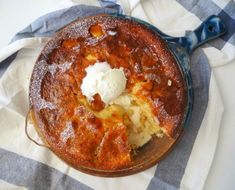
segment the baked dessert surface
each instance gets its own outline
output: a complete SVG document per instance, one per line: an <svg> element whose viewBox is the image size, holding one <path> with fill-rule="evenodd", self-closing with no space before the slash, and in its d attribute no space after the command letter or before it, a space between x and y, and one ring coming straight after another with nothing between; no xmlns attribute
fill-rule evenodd
<svg viewBox="0 0 235 190"><path fill-rule="evenodd" d="M176 62L162 39L144 26L129 20L104 15L85 18L70 25L57 34L46 46L36 62L32 75L30 87L30 105L33 112L34 122L41 137L59 157L75 167L82 166L110 170L123 168L131 165L133 157L132 150L141 147L155 136L167 135L173 138L178 133L184 114L186 99L185 84ZM123 68L127 81L126 89L118 98L109 105L105 105L97 93L94 97L94 101L89 102L81 91L82 80L86 75L85 68L98 62L106 62L113 68Z"/></svg>

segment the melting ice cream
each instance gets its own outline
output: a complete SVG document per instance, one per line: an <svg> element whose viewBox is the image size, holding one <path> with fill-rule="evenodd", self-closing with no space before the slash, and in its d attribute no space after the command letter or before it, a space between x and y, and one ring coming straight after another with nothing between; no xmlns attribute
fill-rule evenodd
<svg viewBox="0 0 235 190"><path fill-rule="evenodd" d="M81 87L82 92L84 96L86 96L89 101L92 101L95 94L99 94L102 100L105 104L108 104L117 98L124 90L126 86L126 80L127 80L124 73L123 68L116 69L115 67L113 70L107 62L98 62L93 65L88 66L85 70L86 71L86 75L83 79Z"/></svg>

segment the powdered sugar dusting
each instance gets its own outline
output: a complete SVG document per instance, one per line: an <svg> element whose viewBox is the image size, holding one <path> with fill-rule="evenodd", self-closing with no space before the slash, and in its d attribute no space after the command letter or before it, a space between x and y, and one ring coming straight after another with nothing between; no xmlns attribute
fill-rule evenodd
<svg viewBox="0 0 235 190"><path fill-rule="evenodd" d="M50 72L53 77L56 72L64 72L68 70L71 67L72 63L73 62L66 62L62 64L55 64L49 65L45 60L40 60L37 67L35 67L35 68L37 75L32 76L34 77L31 83L31 87L30 94L31 92L30 100L32 103L32 97L35 101L35 105L34 103L35 109L40 110L45 108L52 109L56 109L56 106L51 102L49 102L45 100L41 97L41 90L43 78L44 78L47 72Z"/></svg>
<svg viewBox="0 0 235 190"><path fill-rule="evenodd" d="M110 30L106 32L111 36L114 36L118 33L115 31Z"/></svg>
<svg viewBox="0 0 235 190"><path fill-rule="evenodd" d="M72 63L73 62L66 62L62 64L57 65L59 64L54 64L48 65L48 70L51 74L52 76L56 75L54 74L59 71L60 72L64 72L66 71L71 67Z"/></svg>
<svg viewBox="0 0 235 190"><path fill-rule="evenodd" d="M66 125L65 129L61 132L60 136L60 140L61 139L63 143L66 143L69 138L73 138L75 137L74 132L73 126L71 121L70 121L66 123Z"/></svg>
<svg viewBox="0 0 235 190"><path fill-rule="evenodd" d="M40 99L38 103L38 105L37 109L39 109L39 110L47 108L53 110L51 109L56 109L55 103L54 105L52 102L49 102L43 99Z"/></svg>
<svg viewBox="0 0 235 190"><path fill-rule="evenodd" d="M75 52L79 52L80 50L80 45L79 44L77 45L72 48Z"/></svg>
<svg viewBox="0 0 235 190"><path fill-rule="evenodd" d="M106 34L102 35L102 36L98 38L92 37L90 37L85 40L85 44L90 45L95 45L99 42L106 38L108 36Z"/></svg>
<svg viewBox="0 0 235 190"><path fill-rule="evenodd" d="M35 69L38 74L33 76L34 77L31 83L31 88L30 93L31 93L30 97L30 101L31 103L33 98L35 103L34 105L36 110L40 110L45 108L54 109L57 107L52 103L45 100L41 97L41 91L42 81L47 72L47 64L45 60L43 60L39 62L38 67L35 68Z"/></svg>

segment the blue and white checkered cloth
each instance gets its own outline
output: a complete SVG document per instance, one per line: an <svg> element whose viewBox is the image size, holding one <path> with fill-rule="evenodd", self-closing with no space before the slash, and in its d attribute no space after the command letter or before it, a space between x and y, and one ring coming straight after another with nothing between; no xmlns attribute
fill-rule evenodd
<svg viewBox="0 0 235 190"><path fill-rule="evenodd" d="M117 190L121 189L138 190L144 189L153 190L202 190L208 174L214 156L223 109L223 105L218 92L213 74L213 68L235 61L235 2L222 0L179 0L175 1L169 0L117 0L100 0L101 8L82 5L77 5L50 13L38 19L23 30L16 34L7 50L0 52L0 60L5 54L5 58L0 64L0 104L0 113L4 114L4 118L0 120L0 127L2 132L0 136L0 189L7 186L1 186L1 180L16 187L25 187L29 189L108 189ZM38 48L41 44L42 37L50 37L59 29L79 17L102 13L114 13L112 12L124 13L140 18L151 23L167 34L174 36L184 35L185 31L194 29L209 16L213 14L218 15L226 24L228 32L222 37L204 45L193 53L191 59L191 69L195 94L195 104L190 126L181 140L170 154L156 166L141 173L126 177L116 178L102 178L86 175L69 167L49 151L35 146L24 137L22 128L24 124L23 116L27 113L27 90L29 79L33 64L39 52ZM31 45L24 49L16 48L22 46L14 44L26 39L35 40ZM11 49L18 50L18 54L13 52L9 53ZM213 102L217 102L217 108L213 107ZM92 3L97 5L97 1ZM15 118L13 123L11 118ZM23 70L24 75L20 74ZM17 75L19 78L12 77Z"/></svg>

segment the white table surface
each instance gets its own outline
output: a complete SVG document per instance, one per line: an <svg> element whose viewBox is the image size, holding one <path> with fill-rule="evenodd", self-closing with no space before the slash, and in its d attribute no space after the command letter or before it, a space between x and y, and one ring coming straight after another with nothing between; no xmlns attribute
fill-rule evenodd
<svg viewBox="0 0 235 190"><path fill-rule="evenodd" d="M222 96L225 108L224 115L222 120L217 149L215 156L208 178L204 187L205 190L231 190L235 189L235 73L235 62L232 62L224 66L214 69L215 74L218 86ZM61 2L57 0L19 0L21 1L13 0L0 0L0 49L7 45L16 32L22 29L38 17L48 12Z"/></svg>

